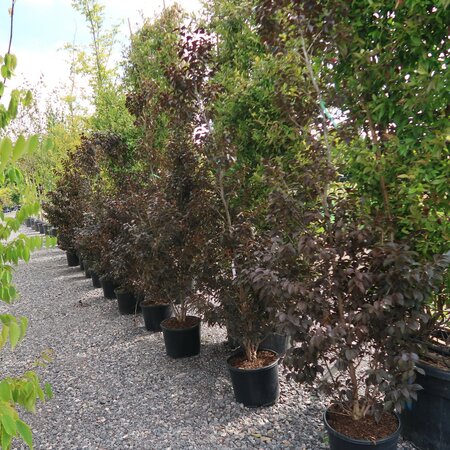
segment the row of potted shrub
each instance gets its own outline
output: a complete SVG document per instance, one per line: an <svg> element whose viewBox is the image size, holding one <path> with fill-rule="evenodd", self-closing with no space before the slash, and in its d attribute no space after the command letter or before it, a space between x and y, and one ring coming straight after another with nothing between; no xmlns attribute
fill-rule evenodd
<svg viewBox="0 0 450 450"><path fill-rule="evenodd" d="M381 358L391 364L390 370L394 373L402 372L412 378L415 364L421 373L425 371L427 378L421 377L421 382L426 385L440 379L438 386L431 389L431 394L426 391L418 391L419 386L408 381L396 385L388 401L398 401L397 389L407 390L410 401L419 397L419 408L425 408L427 417L433 417L432 423L441 435L445 429L447 404L445 383L449 382L449 370L431 368L427 363L417 361L413 353L401 353L401 357L392 358L388 351L390 333L398 332L395 328L414 324L399 325L415 308L407 305L419 292L425 300L448 262L448 258L442 257L434 266L420 267L412 257L412 253L397 246L390 245L385 248L373 250L377 263L366 262L367 255L362 250L367 244L367 239L351 233L343 238L352 245L360 246L360 250L353 250L353 259L339 270L349 271L350 267L357 267L360 271L352 277L341 282L350 294L345 303L350 301L362 317L357 322L361 329L358 328L353 320L344 319L345 324L353 335L353 348L346 342L350 334L347 330L342 336L334 335L328 336L321 331L315 339L304 337L304 345L294 347L289 351L285 361L288 367L293 368L299 381L308 381L308 377L315 379L318 371L330 368L326 365L346 361L348 365L343 367L336 366L331 370L330 375L335 370L351 373L353 361L362 354L364 358L371 358L375 363L374 367L378 367ZM265 367L250 370L229 366L237 401L241 402L248 406L260 406L273 404L278 398L279 390L277 369L278 365L278 357L266 355ZM184 330L190 338L183 335L183 330L172 331L170 326L166 327L162 326L168 355L172 357L184 357L198 354L200 349L200 319L192 318L195 322ZM85 271L92 276L93 282L97 287L100 280L105 297L112 298L117 297L121 313L135 313L138 304L129 293L121 290L107 277L98 277L89 262L81 260ZM316 309L319 305L325 324L335 323L336 319L332 316L339 313L338 304L334 307L325 294L324 285L319 286L313 285L304 300ZM367 389L371 386L376 392L371 393L372 397L359 399L357 408L363 409L372 406L369 402L379 394L378 388L386 389L386 378L377 378L376 369L370 369L363 380ZM300 330L299 324L295 324L299 317L299 313L277 311L279 321L288 325L284 330L295 336ZM414 423L423 417L414 405L410 406L402 416L407 418L405 432L412 429L416 434L419 427ZM279 281L273 277L273 272L261 273L257 271L253 276L253 288L255 292L262 288L261 279L266 283L271 276L272 285ZM372 276L377 276L381 286L374 286L384 292L370 292L366 286L354 286L359 282L366 284ZM289 288L288 279L283 279L283 286L275 290L275 295L281 297L290 289L302 289L292 281L294 287ZM399 432L399 427L390 439L376 439L380 445L395 447ZM148 308L155 310L164 308L164 314L156 323L155 329L163 319L167 320L171 309L169 305L153 305ZM440 406L431 412L426 400L430 395L435 401L437 393ZM345 439L345 448L358 448L358 439ZM340 448L340 444L334 444L337 434L329 428L331 448ZM298 302L288 306L296 308L300 306L304 316L309 306ZM330 273L330 266L317 260L314 265L316 271L319 264L325 264L322 270ZM333 417L330 412L324 418L327 427L333 427L333 422L326 417ZM368 269L374 267L385 267L378 273L370 273ZM379 310L373 306L379 301L387 303ZM235 378L243 375L252 379L242 382ZM68 253L68 265L73 265L73 255ZM432 269L436 271L436 279L430 278L429 273ZM313 297L314 292L318 293L325 301ZM364 314L364 309L370 306L374 309ZM373 329L368 332L363 329L373 325ZM363 334L363 340L357 341L359 333ZM334 387L338 386L335 379L331 378ZM403 264L408 265L408 270L402 270ZM377 342L377 349L372 348L373 342ZM170 334L175 334L175 340L169 338ZM146 326L151 329L150 322L146 321ZM232 331L235 324L228 324ZM345 384L352 380L350 375ZM326 358L324 364L319 358ZM141 307L145 312L145 306L141 303ZM409 334L409 338L413 340L413 334ZM361 345L369 345L365 350ZM343 440L339 432L338 440ZM361 306L356 308L355 301ZM142 299L142 294L138 294L138 298ZM323 249L319 254L323 257ZM308 313L309 321L312 313ZM429 428L426 435L430 435ZM439 374L436 378L436 370Z"/></svg>
<svg viewBox="0 0 450 450"><path fill-rule="evenodd" d="M381 104L392 97L373 91L376 79L353 78L363 63L356 57L374 44L361 38L359 5L330 2L331 11L316 4L239 1L239 8L213 1L207 28L204 20L186 25L185 15L176 7L165 9L160 17L134 34L125 68L126 106L135 119L134 127L117 133L97 132L83 138L78 150L69 155L55 189L44 208L49 219L58 229L59 244L73 262L77 254L98 277L107 296L118 288L119 297L131 299L129 293L153 305L170 304L174 317L163 320L163 331L187 329L198 337L199 319L188 315L192 312L210 324L226 326L230 338L241 347L241 355L231 355L232 378L253 372L266 379L270 388L257 381L242 390L234 385L236 398L250 406L272 404L278 396L277 376L267 374L277 367L277 356L260 348L260 341L272 330L287 334L294 343L283 362L298 382L318 383L334 405L323 415L333 448L357 449L375 441L382 448L395 448L400 429L398 414L409 403L414 412L403 417L417 417L425 395L415 378L432 359L440 375L440 406L429 415L439 432L433 436L431 426L417 436L418 425L404 427L419 445L446 448L446 438L448 355L448 273L449 260L442 223L445 202L431 187L416 198L405 187L405 181L418 177L404 173L404 158L420 151L406 152L400 138L410 132L409 143L419 128L421 139L434 133L436 123L420 118L410 130L410 111L399 101L394 106ZM383 35L383 17L372 3L362 16L374 30L371 40ZM388 66L402 67L404 60L394 45ZM399 79L389 85L392 96L404 94L407 87ZM345 113L342 125L336 124L325 104ZM424 158L408 160L418 171L423 165ZM336 20L347 30L349 35L335 33ZM301 30L311 30L327 36L320 40ZM432 15L423 13L427 20L442 15L441 6ZM407 77L417 76L414 60ZM250 386L262 396L255 402ZM438 20L435 24L441 34L446 32ZM422 223L432 212L436 220Z"/></svg>
<svg viewBox="0 0 450 450"><path fill-rule="evenodd" d="M43 234L55 237L57 236L57 229L44 221L38 219L33 217L31 217L26 219L26 225L41 234Z"/></svg>

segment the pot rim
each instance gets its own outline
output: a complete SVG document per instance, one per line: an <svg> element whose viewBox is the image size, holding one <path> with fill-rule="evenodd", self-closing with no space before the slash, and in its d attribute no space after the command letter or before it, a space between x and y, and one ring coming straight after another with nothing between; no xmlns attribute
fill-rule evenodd
<svg viewBox="0 0 450 450"><path fill-rule="evenodd" d="M263 350L272 352L276 356L276 360L270 364L266 366L258 368L250 368L246 369L235 367L230 364L230 359L236 356L245 353L241 350L237 351L231 355L227 357L226 362L229 370L236 372L245 373L251 373L258 372L270 369L278 365L281 357L278 353L271 349L259 348L258 351Z"/></svg>
<svg viewBox="0 0 450 450"><path fill-rule="evenodd" d="M174 317L174 316L168 318L163 320L160 324L160 325L163 330L164 331L169 330L167 331L177 332L181 332L193 329L200 326L201 322L201 318L197 316L193 316L189 315L185 317L192 317L197 319L198 321L196 324L189 327L183 328L173 328L165 326L164 323L165 322Z"/></svg>
<svg viewBox="0 0 450 450"><path fill-rule="evenodd" d="M424 370L425 370L425 376L428 376L436 378L440 380L446 381L450 381L450 367L449 369L445 369L434 365L422 360L419 360L416 364L416 365Z"/></svg>
<svg viewBox="0 0 450 450"><path fill-rule="evenodd" d="M130 290L124 288L118 287L119 288L114 288L114 292L117 294L128 294L134 297L134 292Z"/></svg>
<svg viewBox="0 0 450 450"><path fill-rule="evenodd" d="M141 306L149 308L158 307L171 306L170 303L146 303L146 300L145 300L141 302Z"/></svg>
<svg viewBox="0 0 450 450"><path fill-rule="evenodd" d="M325 409L323 413L323 419L327 432L335 436L352 444L356 444L364 446L372 447L375 445L384 444L399 437L401 430L401 421L400 417L397 412L394 411L393 413L396 418L398 422L398 426L396 431L392 434L382 439L378 440L374 442L372 441L355 439L338 432L328 423L327 418L327 414L329 410L332 405L331 405Z"/></svg>

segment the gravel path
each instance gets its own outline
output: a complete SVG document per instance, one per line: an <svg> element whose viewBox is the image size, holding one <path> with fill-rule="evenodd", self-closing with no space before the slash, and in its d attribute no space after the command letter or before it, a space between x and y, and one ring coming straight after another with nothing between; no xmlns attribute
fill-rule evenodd
<svg viewBox="0 0 450 450"><path fill-rule="evenodd" d="M0 370L18 374L30 366L44 350L53 349L55 353L54 361L47 367L38 369L43 379L53 385L54 399L38 406L36 415L26 415L26 420L33 428L35 448L44 450L99 449L105 450L120 449L156 450L161 449L199 449L212 450L242 448L249 449L284 449L311 450L327 448L321 417L324 403L316 394L288 381L281 375L281 394L279 402L273 407L248 410L235 402L225 362L228 351L224 344L225 333L221 329L202 326L202 347L200 356L173 361L166 356L162 334L146 332L141 317L119 316L116 301L104 299L101 290L92 288L91 279L86 279L80 269L67 267L65 254L57 249L44 249L34 253L29 264L20 264L14 278L22 298L10 309L14 314L27 316L30 321L26 340L13 354L8 350L0 352ZM401 449L413 449L408 444L401 444ZM9 310L0 304L0 313ZM15 449L26 448L18 444Z"/></svg>

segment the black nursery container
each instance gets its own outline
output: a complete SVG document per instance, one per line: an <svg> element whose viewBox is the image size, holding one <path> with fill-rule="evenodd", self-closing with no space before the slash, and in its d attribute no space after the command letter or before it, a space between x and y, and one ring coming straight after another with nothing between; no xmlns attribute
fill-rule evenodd
<svg viewBox="0 0 450 450"><path fill-rule="evenodd" d="M31 227L31 218L27 218L25 223L27 227Z"/></svg>
<svg viewBox="0 0 450 450"><path fill-rule="evenodd" d="M339 433L331 427L327 420L328 409L323 413L323 420L328 434L329 440L330 450L397 450L398 441L400 436L400 429L401 429L399 417L396 415L398 422L398 427L395 433L383 439L376 441L357 440Z"/></svg>
<svg viewBox="0 0 450 450"><path fill-rule="evenodd" d="M256 369L243 369L234 367L230 364L230 360L241 352L237 352L227 359L227 363L229 370L234 391L236 401L243 404L247 407L256 407L271 406L277 402L279 395L279 385L278 368L279 358L268 366Z"/></svg>
<svg viewBox="0 0 450 450"><path fill-rule="evenodd" d="M73 252L67 251L66 253L68 265L70 267L74 267L79 265L80 263L78 256Z"/></svg>
<svg viewBox="0 0 450 450"><path fill-rule="evenodd" d="M115 291L115 287L113 282L107 278L101 277L100 280L103 291L104 297L110 299L114 299L116 298Z"/></svg>
<svg viewBox="0 0 450 450"><path fill-rule="evenodd" d="M53 227L51 230L50 235L54 237L57 237L57 228Z"/></svg>
<svg viewBox="0 0 450 450"><path fill-rule="evenodd" d="M172 312L171 305L167 304L156 305L154 304L149 304L149 305L141 303L141 308L143 315L145 326L148 331L161 331L161 322L166 319L171 317Z"/></svg>
<svg viewBox="0 0 450 450"><path fill-rule="evenodd" d="M44 222L40 222L39 225L39 230L40 234L45 234L45 224Z"/></svg>
<svg viewBox="0 0 450 450"><path fill-rule="evenodd" d="M115 289L115 294L118 301L118 306L120 314L125 315L129 314L133 314L137 311L138 307L138 302L136 298L132 292L128 292L124 290L120 289Z"/></svg>
<svg viewBox="0 0 450 450"><path fill-rule="evenodd" d="M170 319L165 320L160 324L163 334L167 355L173 358L181 358L194 356L200 354L200 319L196 317L194 318L198 320L196 324L188 328L180 329L172 328L166 326L166 322ZM192 315L187 317L193 317Z"/></svg>
<svg viewBox="0 0 450 450"><path fill-rule="evenodd" d="M87 260L83 260L83 268L85 273L85 277L87 278L91 278L92 274L91 276L92 269L91 271L91 262Z"/></svg>
<svg viewBox="0 0 450 450"><path fill-rule="evenodd" d="M268 334L259 346L259 348L273 351L280 356L285 356L286 352L289 347L289 336L273 332Z"/></svg>
<svg viewBox="0 0 450 450"><path fill-rule="evenodd" d="M39 226L41 222L42 221L36 220L35 221L33 225L33 227L34 231L40 232L39 231Z"/></svg>
<svg viewBox="0 0 450 450"><path fill-rule="evenodd" d="M100 288L102 287L99 276L95 271L91 270L91 274L92 282L94 288Z"/></svg>
<svg viewBox="0 0 450 450"><path fill-rule="evenodd" d="M417 401L413 402L409 408L405 408L402 414L402 435L413 443L419 450L450 450L450 370L446 370L420 362L417 365L425 371L425 375L418 374L415 382L424 388L417 392L418 397Z"/></svg>

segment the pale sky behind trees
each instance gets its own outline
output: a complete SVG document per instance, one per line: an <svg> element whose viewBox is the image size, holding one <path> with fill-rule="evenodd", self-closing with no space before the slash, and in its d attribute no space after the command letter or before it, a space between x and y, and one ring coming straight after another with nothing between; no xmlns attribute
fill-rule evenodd
<svg viewBox="0 0 450 450"><path fill-rule="evenodd" d="M18 65L13 83L20 86L25 82L36 83L42 75L45 83L51 89L67 81L69 74L69 66L68 62L70 55L62 49L66 43L85 45L89 44L89 33L84 18L72 8L70 0L16 0L14 19L14 30L12 52L18 57ZM152 18L156 12L161 11L163 4L163 0L99 0L105 7L105 16L108 26L121 23L119 40L123 43L117 47L116 58L120 59L121 49L126 43L130 35L129 20L133 31L137 30L142 22L142 16ZM11 0L0 0L0 54L4 55L7 50L9 35L9 22L10 18L8 11L11 5ZM178 0L178 4L188 11L200 10L200 0ZM175 0L165 0L166 6L173 4Z"/></svg>

